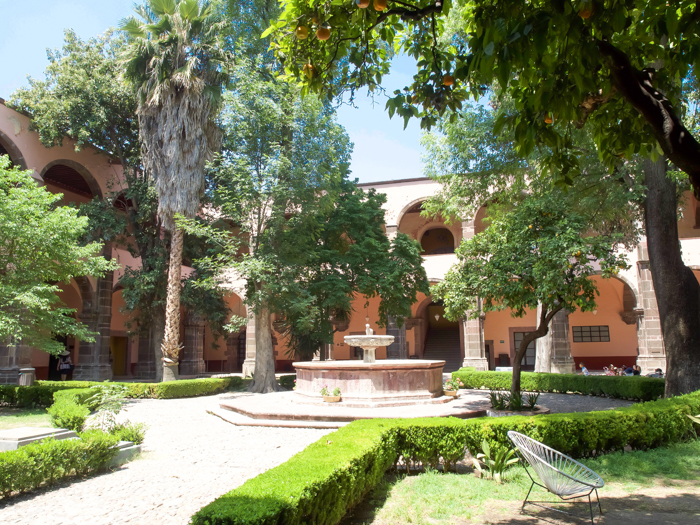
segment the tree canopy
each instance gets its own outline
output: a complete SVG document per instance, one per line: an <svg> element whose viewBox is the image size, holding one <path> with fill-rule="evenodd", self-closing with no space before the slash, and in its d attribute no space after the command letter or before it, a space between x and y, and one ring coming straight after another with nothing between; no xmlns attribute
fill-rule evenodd
<svg viewBox="0 0 700 525"><path fill-rule="evenodd" d="M662 152L681 170L687 173L696 189L700 187L700 145L682 121L685 92L681 86L700 57L700 6L693 0L668 3L664 0L597 0L559 1L421 0L411 3L392 1L362 9L353 2L321 2L317 0L290 0L279 20L270 27L275 51L284 61L287 74L304 82L306 88L332 94L366 85L373 89L380 86L394 53L404 53L416 58L417 70L411 85L398 92L386 103L390 115L421 118L421 125L429 129L446 110L460 110L465 99L508 93L517 110L497 123L513 130L517 151L526 156L538 147L550 148L548 164L556 178L570 180L580 171L578 157L572 149L571 134L576 127L590 126L602 160L612 168L620 157L638 154L644 157ZM331 25L330 38L321 41L313 30L325 22Z"/></svg>
<svg viewBox="0 0 700 525"><path fill-rule="evenodd" d="M104 245L94 242L86 244L81 242L88 225L88 218L79 216L77 209L57 205L63 195L50 193L46 188L39 187L30 172L11 167L8 156L0 156L0 340L11 340L55 354L65 350L64 346L53 338L57 335L69 336L88 341L95 340L87 328L75 319L75 309L68 308L58 297L62 284L68 284L72 278L87 276L99 276L118 267L115 261L106 259L101 253Z"/></svg>

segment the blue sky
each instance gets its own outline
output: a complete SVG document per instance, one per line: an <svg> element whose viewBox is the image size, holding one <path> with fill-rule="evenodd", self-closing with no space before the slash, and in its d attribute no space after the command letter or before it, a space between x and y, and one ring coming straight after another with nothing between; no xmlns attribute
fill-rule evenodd
<svg viewBox="0 0 700 525"><path fill-rule="evenodd" d="M72 28L83 40L98 35L132 12L134 0L0 0L0 11L3 15L3 28L0 34L0 55L2 59L0 70L0 98L7 98L16 89L26 84L27 75L40 79L47 64L46 49L61 47L64 29ZM355 145L352 162L353 176L364 182L421 177L422 171L419 121L411 121L404 132L402 119L396 118L390 120L384 109L386 97L378 94L374 105L365 92L356 97L357 109L343 105L338 112L339 121L344 125ZM415 67L411 59L400 58L395 61L393 72L383 80L388 93L409 83Z"/></svg>

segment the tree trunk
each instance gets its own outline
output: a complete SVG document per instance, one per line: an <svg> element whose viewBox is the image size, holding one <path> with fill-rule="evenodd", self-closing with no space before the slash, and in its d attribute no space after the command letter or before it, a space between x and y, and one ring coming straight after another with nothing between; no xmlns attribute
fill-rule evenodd
<svg viewBox="0 0 700 525"><path fill-rule="evenodd" d="M156 375L155 380L161 383L163 375L162 360L163 355L162 350L162 346L165 323L165 312L163 308L158 308L153 312L153 316L151 322L151 326L149 330L149 343L151 351L154 355L154 359Z"/></svg>
<svg viewBox="0 0 700 525"><path fill-rule="evenodd" d="M184 238L184 230L178 228L172 233L168 279L165 318L165 324L164 337L162 346L163 358L163 367L167 363L166 359L173 363L177 363L181 346L179 341L180 335L180 310L181 276L182 255Z"/></svg>
<svg viewBox="0 0 700 525"><path fill-rule="evenodd" d="M667 177L665 159L655 162L645 161L645 175L647 190L645 206L645 218L650 266L659 312L667 362L666 397L700 390L700 285L693 273L682 261L677 224L677 209L676 188L674 182Z"/></svg>
<svg viewBox="0 0 700 525"><path fill-rule="evenodd" d="M256 343L255 370L253 376L253 380L248 390L257 393L266 393L280 391L284 390L277 382L275 374L275 367L274 352L271 335L270 311L267 307L262 307L259 312L255 312L255 335Z"/></svg>

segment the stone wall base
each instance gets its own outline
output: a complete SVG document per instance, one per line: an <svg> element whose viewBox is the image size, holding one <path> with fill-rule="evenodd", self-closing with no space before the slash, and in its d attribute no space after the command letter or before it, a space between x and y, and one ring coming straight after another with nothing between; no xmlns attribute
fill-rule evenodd
<svg viewBox="0 0 700 525"><path fill-rule="evenodd" d="M652 373L654 373L656 368L659 368L664 371L664 375L666 372L666 360L665 356L652 357L650 356L638 356L637 361L637 365L641 366L641 375L646 375Z"/></svg>
<svg viewBox="0 0 700 525"><path fill-rule="evenodd" d="M80 364L75 367L73 374L73 380L90 381L98 381L111 380L113 377L112 369L110 365L106 364L100 364L96 365L90 364L80 365Z"/></svg>
<svg viewBox="0 0 700 525"><path fill-rule="evenodd" d="M243 362L242 367L242 373L244 377L252 377L254 373L255 367L255 359L247 359Z"/></svg>
<svg viewBox="0 0 700 525"><path fill-rule="evenodd" d="M19 367L10 367L8 368L0 368L0 385L19 385Z"/></svg>
<svg viewBox="0 0 700 525"><path fill-rule="evenodd" d="M151 362L142 363L140 362L136 363L133 375L135 379L144 380L155 380L156 376L155 363L151 361Z"/></svg>
<svg viewBox="0 0 700 525"><path fill-rule="evenodd" d="M203 359L195 359L193 360L184 360L180 362L179 371L180 376L199 376L205 373L206 367L205 363Z"/></svg>
<svg viewBox="0 0 700 525"><path fill-rule="evenodd" d="M478 371L488 371L489 367L488 362L485 358L472 358L466 357L462 363L462 367L474 367Z"/></svg>
<svg viewBox="0 0 700 525"><path fill-rule="evenodd" d="M576 367L575 361L571 358L560 358L558 359L553 359L551 362L550 369L551 373L568 374L573 374L577 372Z"/></svg>

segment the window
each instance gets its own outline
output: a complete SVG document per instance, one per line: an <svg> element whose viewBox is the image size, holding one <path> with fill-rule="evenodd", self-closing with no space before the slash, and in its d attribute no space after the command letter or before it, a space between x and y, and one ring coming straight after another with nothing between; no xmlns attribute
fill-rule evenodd
<svg viewBox="0 0 700 525"><path fill-rule="evenodd" d="M609 326L572 326L573 334L573 342L610 342L609 330Z"/></svg>
<svg viewBox="0 0 700 525"><path fill-rule="evenodd" d="M527 346L526 354L523 358L521 364L522 369L528 370L534 370L535 365L536 353L535 341L533 341ZM514 332L514 343L515 351L517 351L523 339L525 332Z"/></svg>

